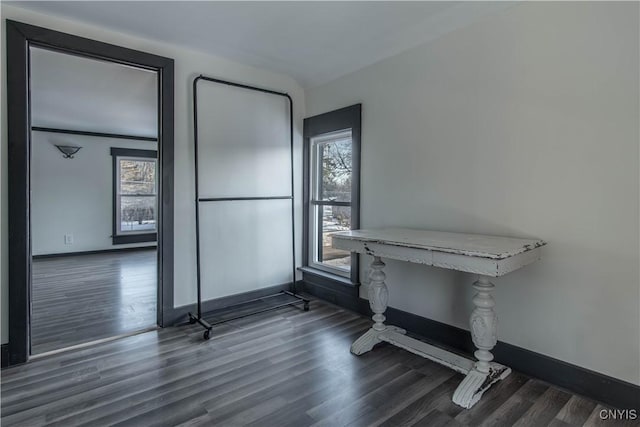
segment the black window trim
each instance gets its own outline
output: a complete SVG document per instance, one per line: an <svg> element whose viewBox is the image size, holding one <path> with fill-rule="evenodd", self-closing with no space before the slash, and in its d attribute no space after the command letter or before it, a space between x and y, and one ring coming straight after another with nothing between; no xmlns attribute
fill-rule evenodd
<svg viewBox="0 0 640 427"><path fill-rule="evenodd" d="M113 147L111 148L112 164L112 192L113 196L112 201L112 244L115 245L135 243L153 242L157 242L157 232L136 233L118 234L117 213L117 204L118 168L118 158L123 157L152 158L157 160L157 151L153 150L147 150ZM159 198L156 193L156 198Z"/></svg>
<svg viewBox="0 0 640 427"><path fill-rule="evenodd" d="M303 264L301 271L306 272L312 271L329 279L335 275L313 267L309 262L309 248L310 240L309 231L310 211L312 204L310 200L311 166L311 141L314 137L343 130L351 129L352 147L352 187L351 202L346 204L351 206L351 229L358 229L360 225L360 164L361 142L361 103L304 119L303 134ZM359 254L352 253L349 279L352 285L359 286ZM318 201L314 205L340 205L344 202Z"/></svg>

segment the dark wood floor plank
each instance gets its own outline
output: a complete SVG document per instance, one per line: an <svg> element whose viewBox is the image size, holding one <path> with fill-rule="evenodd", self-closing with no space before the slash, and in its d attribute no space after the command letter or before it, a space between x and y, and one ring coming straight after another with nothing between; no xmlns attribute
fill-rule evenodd
<svg viewBox="0 0 640 427"><path fill-rule="evenodd" d="M192 342L187 336L176 336L174 340L164 342L165 345L156 353L150 353L148 346L146 352L133 352L117 353L110 356L104 356L98 359L90 358L86 361L57 367L53 367L46 371L36 375L18 378L4 382L3 377L3 387L5 391L14 390L17 392L21 390L37 389L41 392L48 384L59 385L70 377L76 376L78 372L81 372L87 369L94 369L100 371L104 371L110 369L117 369L130 363L137 362L144 363L151 357L173 353L179 353L184 346ZM18 396L12 393L13 398Z"/></svg>
<svg viewBox="0 0 640 427"><path fill-rule="evenodd" d="M417 381L422 382L426 376L414 370L408 370L408 371L390 380L378 385L376 389L355 400L350 404L346 405L340 410L321 419L313 425L318 426L332 426L339 425L344 426L353 424L357 424L357 420L365 416L387 402L391 397L399 393Z"/></svg>
<svg viewBox="0 0 640 427"><path fill-rule="evenodd" d="M463 410L451 401L453 393L463 377L460 373L454 375L424 395L422 398L418 399L379 425L386 427L392 427L402 425L409 425L420 424L425 417L435 410L445 413L449 417L453 417Z"/></svg>
<svg viewBox="0 0 640 427"><path fill-rule="evenodd" d="M461 412L454 418L465 425L477 425L481 423L504 403L511 396L529 380L523 375L513 371L508 377L492 386L488 391L483 394L482 399L471 408Z"/></svg>
<svg viewBox="0 0 640 427"><path fill-rule="evenodd" d="M269 375L274 376L284 377L283 371L287 373L295 372L296 368L300 367L305 369L319 357L317 353L313 352L314 348L306 343L293 340L287 345L261 349L256 348L242 353L231 354L218 360L206 360L198 361L191 369L195 369L196 373L177 382L154 388L151 392L144 390L134 395L116 396L121 398L106 406L112 399L101 398L99 402L100 408L98 412L117 413L127 409L127 415L131 416L138 411L151 411L157 409L152 402L150 407L148 401L158 399L164 404L177 399L190 399L193 395L209 398L217 394L227 394L245 383L251 384L262 381ZM338 335L361 326L344 324L341 329L336 324L333 333ZM286 353L289 358L281 358L277 365L269 360L270 355L279 356ZM100 419L101 423L114 423L114 417ZM268 366L259 366L260 361L268 362ZM299 348L304 348L304 353L296 353ZM168 395L157 396L160 391ZM77 417L86 420L86 415ZM208 376L203 376L201 372L206 372ZM50 413L48 421L53 419ZM355 331L350 333L355 336Z"/></svg>
<svg viewBox="0 0 640 427"><path fill-rule="evenodd" d="M411 425L413 426L426 427L460 427L464 425L457 421L453 417L436 409L434 409L428 414Z"/></svg>
<svg viewBox="0 0 640 427"><path fill-rule="evenodd" d="M271 378L280 381L288 375L298 372L302 373L312 368L316 355L306 351L305 355L293 354L290 360L283 360L276 364L271 364L265 359L266 365L260 366L254 363L244 369L233 369L224 374L194 381L177 390L174 384L165 395L156 397L147 393L142 397L143 401L140 407L132 405L139 400L134 396L127 398L128 402L122 401L121 404L128 404L128 415L138 412L142 407L142 412L154 412L159 413L163 410L158 404L170 403L177 400L191 401L196 400L200 402L204 400L226 395L240 389L253 389L258 384L268 383ZM113 422L113 418L99 420L102 423ZM211 374L215 375L214 370L208 370Z"/></svg>
<svg viewBox="0 0 640 427"><path fill-rule="evenodd" d="M252 406L241 408L229 418L220 423L216 413L210 413L209 415L212 420L213 425L238 426L244 426L257 420L268 414L272 413L286 406L288 403L286 399L280 396L270 396Z"/></svg>
<svg viewBox="0 0 640 427"><path fill-rule="evenodd" d="M256 382L264 379L264 374L274 375L280 371L295 368L302 365L310 359L300 357L288 361L284 359L279 365L262 366L262 371L254 357L236 360L217 367L214 361L197 363L199 373L169 384L149 390L145 390L134 395L128 395L113 403L103 406L110 401L101 399L99 412L119 412L126 409L129 416L138 411L154 410L156 406L150 407L148 401L158 398L162 403L167 403L179 398L187 399L195 395L209 396L216 392L224 393L242 384L246 380L250 382ZM200 372L206 372L209 376L203 376ZM157 396L161 392L167 394ZM137 402L141 405L134 406Z"/></svg>
<svg viewBox="0 0 640 427"><path fill-rule="evenodd" d="M431 375L425 375L421 378L412 378L412 383L397 392L383 398L382 402L374 407L372 411L365 413L349 425L356 426L376 426L381 424L388 419L444 382L448 379L454 376L455 372L444 367L438 366L439 369L432 372ZM414 373L423 375L423 372L413 370ZM431 363L430 366L435 366Z"/></svg>
<svg viewBox="0 0 640 427"><path fill-rule="evenodd" d="M292 395L305 393L310 384L322 382L326 380L334 381L338 384L343 382L344 378L331 378L331 374L326 368L315 368L302 372L298 372L286 377L274 377L273 382L266 387L260 386L254 389L242 390L246 393L233 400L222 399L205 401L205 405L214 423L218 425L245 425L283 408L288 402ZM263 405L265 401L270 403L267 405ZM259 411L253 410L259 407Z"/></svg>
<svg viewBox="0 0 640 427"><path fill-rule="evenodd" d="M94 345L89 347L47 356L43 359L32 359L31 363L16 366L2 371L3 385L9 381L19 381L37 377L41 378L48 373L57 372L62 367L71 367L102 360L109 360L116 355L148 354L158 349L165 349L164 341L185 340L184 334L175 334L168 330L161 330L148 334L142 334L111 342Z"/></svg>
<svg viewBox="0 0 640 427"><path fill-rule="evenodd" d="M138 368L138 374L156 370L157 369L162 367L162 359L156 360L155 359L150 362L148 360L143 363L139 363L140 367L135 369L130 367L128 368L134 371ZM83 384L75 388L62 390L62 394L67 396L85 390L83 389L89 390L92 384ZM61 395L48 395L44 396L40 396L40 401L32 402L34 401L28 402L32 405L41 405L45 403L41 400L48 399L50 400L62 397ZM183 359L183 363L186 355L199 349L198 346L192 345L188 345L185 350L182 350L182 356L178 359ZM119 368L116 373L122 377L129 378L129 372L123 372L123 368ZM119 378L110 378L107 374L110 382L116 382ZM5 410L7 410L6 406L7 402L6 399L3 403L5 404ZM7 411L11 413L11 408ZM198 343L202 341L194 341ZM206 354L210 354L213 352L209 352Z"/></svg>
<svg viewBox="0 0 640 427"><path fill-rule="evenodd" d="M562 421L570 425L581 426L585 423L596 406L596 402L579 396L573 395L555 417L557 420Z"/></svg>
<svg viewBox="0 0 640 427"><path fill-rule="evenodd" d="M549 387L522 416L518 421L513 424L514 426L521 427L533 427L541 425L545 425L551 422L566 403L570 399L571 395L561 390Z"/></svg>
<svg viewBox="0 0 640 427"><path fill-rule="evenodd" d="M135 426L230 426L243 425L270 427L323 425L338 426L428 426L527 425L549 425L557 427L584 425L639 425L635 422L605 422L597 417L603 406L516 373L492 387L473 408L467 411L451 402L451 398L463 375L390 345L384 343L360 357L349 353L349 344L369 327L370 320L326 303L314 300L311 312L288 307L215 326L211 341L202 341L202 327L192 325L163 329L85 348L44 357L22 366L2 370L1 421L3 426L92 426L112 425Z"/></svg>
<svg viewBox="0 0 640 427"><path fill-rule="evenodd" d="M175 427L209 427L213 425L209 416L207 412L201 416L194 418L182 423L176 425Z"/></svg>
<svg viewBox="0 0 640 427"><path fill-rule="evenodd" d="M549 389L548 385L538 380L530 379L500 406L483 420L481 426L484 427L490 427L498 425L512 425L523 416L541 395Z"/></svg>
<svg viewBox="0 0 640 427"><path fill-rule="evenodd" d="M183 366L193 361L198 354L210 354L214 357L221 352L225 352L224 349L214 349L207 351L193 345L186 344L180 355L175 357L175 351L159 355L155 355L148 359L132 361L126 365L111 369L101 373L99 379L99 389L95 382L77 382L73 385L53 384L48 387L33 387L33 389L23 389L18 393L12 394L11 398L3 399L3 413L10 414L34 408L41 408L50 403L73 397L78 394L95 394L109 387L125 388L132 382L139 378L143 380L154 376L160 370L167 372L183 372ZM39 392L38 397L34 399L33 392Z"/></svg>
<svg viewBox="0 0 640 427"><path fill-rule="evenodd" d="M307 415L303 408L308 408L329 399L334 395L336 391L347 385L350 380L347 375L331 373L321 381L311 384L303 383L302 390L296 391L294 396L284 394L287 400L286 405L280 407L274 408L263 416L245 424L246 426L261 427L267 425L272 425L283 426L290 425L294 426L305 425L309 425L313 423L313 419Z"/></svg>
<svg viewBox="0 0 640 427"><path fill-rule="evenodd" d="M198 408L203 408L200 404L201 397L213 393L223 393L227 390L231 390L246 381L252 382L265 380L266 374L274 375L282 372L276 367L266 369L264 365L257 365L261 370L257 372L250 372L246 375L241 375L236 371L227 377L221 376L215 379L202 379L206 369L188 377L168 383L162 386L141 390L135 393L116 400L111 399L111 403L102 402L94 407L88 412L82 412L72 417L62 419L56 424L62 426L70 424L75 424L80 421L85 425L109 425L126 421L133 418L149 422L154 416L162 420L166 405L181 404L187 405L194 401L199 404ZM306 359L292 368L305 368ZM285 369L292 369L288 365Z"/></svg>
<svg viewBox="0 0 640 427"><path fill-rule="evenodd" d="M359 399L363 396L372 392L378 388L410 370L401 363L392 364L391 363L376 368L367 375L362 375L361 379L357 379L344 389L339 391L330 399L308 409L306 413L316 421L326 419L334 415L345 407L347 403Z"/></svg>
<svg viewBox="0 0 640 427"><path fill-rule="evenodd" d="M546 426L549 427L575 427L575 425L570 424L564 421L562 421L556 418L555 418Z"/></svg>
<svg viewBox="0 0 640 427"><path fill-rule="evenodd" d="M145 413L141 415L127 419L117 424L109 424L107 425L136 427L143 426L171 426L187 422L192 419L205 416L207 413L197 400L186 400L162 405L159 410L149 413ZM90 425L102 425L93 423Z"/></svg>
<svg viewBox="0 0 640 427"><path fill-rule="evenodd" d="M87 255L72 255L54 258L34 259L32 274L32 297L31 336L32 354L38 354L71 346L145 329L156 325L157 285L157 253L155 249L104 253Z"/></svg>
<svg viewBox="0 0 640 427"><path fill-rule="evenodd" d="M246 384L242 387L230 390L223 394L216 394L210 393L203 396L203 403L209 412L215 411L219 416L224 407L234 404L240 400L245 400L258 395L263 398L266 392L276 386L291 379L303 375L310 375L309 372L318 367L313 365L313 363L306 362L296 369L297 363L290 367L289 370L282 373L276 372L270 376L270 381L261 381L258 383L250 383ZM324 355L317 346L312 345L305 349L305 357L311 361L325 361L328 363L338 363L347 356L344 353L339 351L337 347L329 346L328 350L335 350L333 354L328 355ZM294 359L296 363L304 359L300 356ZM351 336L357 336L357 332L352 332Z"/></svg>

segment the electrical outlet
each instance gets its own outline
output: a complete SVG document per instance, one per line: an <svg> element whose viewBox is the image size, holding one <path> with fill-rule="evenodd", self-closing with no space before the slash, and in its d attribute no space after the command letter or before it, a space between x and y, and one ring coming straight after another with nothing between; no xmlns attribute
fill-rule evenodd
<svg viewBox="0 0 640 427"><path fill-rule="evenodd" d="M73 243L73 234L65 234L64 237L64 241L65 245L72 245Z"/></svg>

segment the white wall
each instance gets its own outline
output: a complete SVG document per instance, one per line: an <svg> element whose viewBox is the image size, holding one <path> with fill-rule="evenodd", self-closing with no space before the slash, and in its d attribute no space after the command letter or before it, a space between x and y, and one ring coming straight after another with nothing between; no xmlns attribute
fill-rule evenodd
<svg viewBox="0 0 640 427"><path fill-rule="evenodd" d="M46 49L31 47L30 52L31 116L32 126L150 137L157 137L158 121L158 85L157 72L94 59L67 54Z"/></svg>
<svg viewBox="0 0 640 427"><path fill-rule="evenodd" d="M174 58L175 62L175 207L174 213L176 224L174 239L175 243L174 280L174 305L179 306L195 302L196 295L195 272L195 249L193 159L191 88L192 80L200 73L286 92L292 96L294 104L295 167L295 173L301 174L301 126L304 115L304 92L294 80L286 76L247 66L220 58L164 43L144 39L78 22L40 14L1 4L3 35L6 18L41 26L143 51ZM2 209L2 236L7 236L7 177L6 173L7 155L6 109L2 110ZM2 237L2 260L2 342L6 342L8 334L7 315L7 238ZM2 105L6 105L5 54L2 58ZM298 185L296 189L298 218L301 214L301 190ZM297 235L300 235L301 223L296 223ZM296 259L300 260L300 248L298 244Z"/></svg>
<svg viewBox="0 0 640 427"><path fill-rule="evenodd" d="M111 147L156 150L157 142L55 134L43 132L32 132L32 179L31 183L32 193L31 213L32 251L33 255L51 254L130 247L153 246L155 242L140 244L116 245L112 244L113 184ZM81 150L71 159L65 159L53 143L82 146ZM64 241L64 234L73 234L73 244L67 245Z"/></svg>
<svg viewBox="0 0 640 427"><path fill-rule="evenodd" d="M363 102L361 227L402 226L440 230L542 238L550 243L539 263L495 280L497 308L500 319L499 338L504 341L633 383L640 384L639 235L639 3L523 3L483 21L307 92L307 111L310 116L358 102ZM390 306L467 329L473 276L389 260Z"/></svg>
<svg viewBox="0 0 640 427"><path fill-rule="evenodd" d="M112 242L113 190L113 171L111 147L157 150L157 142L79 136L35 131L32 135L31 182L32 202L31 208L32 254L37 255L156 245L152 243L121 245L114 246ZM31 120L33 126L152 137L157 136L157 73L151 71L39 48L32 48L30 59L30 82ZM82 146L81 151L72 159L65 159L53 144ZM65 244L63 237L68 234L73 235L73 245Z"/></svg>

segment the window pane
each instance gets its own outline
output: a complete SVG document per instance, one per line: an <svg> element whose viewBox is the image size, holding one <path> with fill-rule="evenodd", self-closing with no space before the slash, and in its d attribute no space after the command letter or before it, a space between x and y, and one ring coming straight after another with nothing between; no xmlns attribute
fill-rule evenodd
<svg viewBox="0 0 640 427"><path fill-rule="evenodd" d="M349 271L351 262L350 252L332 248L331 244L332 242L331 235L336 232L350 230L351 226L351 208L339 206L322 206L318 208L322 215L319 233L322 239L318 261L329 266L340 268Z"/></svg>
<svg viewBox="0 0 640 427"><path fill-rule="evenodd" d="M351 196L352 149L351 137L338 139L332 141L319 144L318 153L322 163L322 178L319 184L321 200L342 201L350 202Z"/></svg>
<svg viewBox="0 0 640 427"><path fill-rule="evenodd" d="M124 195L127 194L155 194L156 190L156 160L142 160L120 159L120 193Z"/></svg>
<svg viewBox="0 0 640 427"><path fill-rule="evenodd" d="M156 196L129 196L123 195L120 199L120 231L124 232L135 231L139 232L152 231L156 230Z"/></svg>

